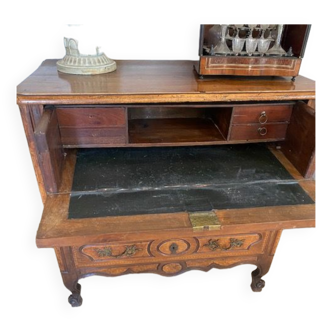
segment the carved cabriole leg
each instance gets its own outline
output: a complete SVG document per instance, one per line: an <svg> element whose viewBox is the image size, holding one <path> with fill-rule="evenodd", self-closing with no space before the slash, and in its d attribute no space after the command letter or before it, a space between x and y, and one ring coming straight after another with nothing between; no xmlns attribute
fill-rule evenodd
<svg viewBox="0 0 332 332"><path fill-rule="evenodd" d="M265 281L261 278L267 274L270 268L276 249L281 236L282 230L277 231L272 231L270 234L270 238L267 246L266 253L258 258L257 269L252 272L252 280L251 287L254 292L260 292L265 286Z"/></svg>
<svg viewBox="0 0 332 332"><path fill-rule="evenodd" d="M60 247L55 249L55 251L64 284L67 289L71 291L72 294L69 296L68 300L72 307L77 307L82 305L83 300L80 294L81 292L81 286L78 282L79 276L75 267L74 261L72 255L72 251L70 247Z"/></svg>

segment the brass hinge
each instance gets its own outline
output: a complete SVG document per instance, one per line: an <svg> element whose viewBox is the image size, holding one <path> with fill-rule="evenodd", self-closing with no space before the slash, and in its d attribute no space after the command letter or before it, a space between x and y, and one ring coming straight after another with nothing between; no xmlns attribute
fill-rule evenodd
<svg viewBox="0 0 332 332"><path fill-rule="evenodd" d="M216 214L212 211L207 211L209 212L199 212L189 213L189 218L192 225L194 231L213 230L220 230L221 226L221 224Z"/></svg>

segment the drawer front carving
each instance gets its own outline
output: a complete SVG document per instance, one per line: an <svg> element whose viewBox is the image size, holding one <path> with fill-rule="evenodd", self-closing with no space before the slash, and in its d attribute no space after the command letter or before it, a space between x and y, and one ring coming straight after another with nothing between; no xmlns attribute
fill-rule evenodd
<svg viewBox="0 0 332 332"><path fill-rule="evenodd" d="M119 266L135 264L163 264L167 265L166 269L172 267L176 269L178 262L190 260L220 257L240 256L244 256L261 253L265 246L266 238L265 233L261 234L256 233L254 234L238 234L226 236L209 236L205 235L201 237L159 239L141 242L111 243L88 245L80 247L73 247L73 252L76 266L81 267L86 267L93 266L97 267L108 266Z"/></svg>
<svg viewBox="0 0 332 332"><path fill-rule="evenodd" d="M230 140L263 140L261 141L270 140L285 140L288 123L277 123L275 124L260 124L238 125L234 125L231 127Z"/></svg>
<svg viewBox="0 0 332 332"><path fill-rule="evenodd" d="M99 262L113 260L121 260L131 258L148 257L149 255L147 248L148 246L148 242L136 242L138 243L133 243L119 244L121 243L113 244L87 245L77 249L79 256L76 257L87 258L93 262Z"/></svg>
<svg viewBox="0 0 332 332"><path fill-rule="evenodd" d="M262 236L259 234L242 234L238 235L217 237L204 237L198 239L199 243L199 248L197 253L213 253L217 255L233 253L238 252L246 252L251 251L249 252L255 251L253 246L257 244L262 241Z"/></svg>
<svg viewBox="0 0 332 332"><path fill-rule="evenodd" d="M289 122L291 116L292 110L293 105L261 105L257 106L242 106L234 107L233 111L233 115L232 124L243 124L256 123L262 124L280 122Z"/></svg>
<svg viewBox="0 0 332 332"><path fill-rule="evenodd" d="M178 256L189 255L197 251L198 245L198 241L194 238L187 238L181 239L176 238L172 239L162 240L157 240L152 242L150 248L151 254L156 257L173 257Z"/></svg>

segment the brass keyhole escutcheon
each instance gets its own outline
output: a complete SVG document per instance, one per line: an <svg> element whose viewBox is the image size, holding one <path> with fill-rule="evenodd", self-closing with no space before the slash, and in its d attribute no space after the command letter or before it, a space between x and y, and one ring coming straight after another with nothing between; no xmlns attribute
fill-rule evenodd
<svg viewBox="0 0 332 332"><path fill-rule="evenodd" d="M169 247L169 249L171 253L172 254L176 254L176 253L178 249L178 245L176 243L172 243Z"/></svg>

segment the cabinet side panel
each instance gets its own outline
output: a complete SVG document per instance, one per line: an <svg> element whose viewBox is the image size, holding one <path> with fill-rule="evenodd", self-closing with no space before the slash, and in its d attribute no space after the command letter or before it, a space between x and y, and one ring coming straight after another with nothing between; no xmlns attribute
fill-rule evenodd
<svg viewBox="0 0 332 332"><path fill-rule="evenodd" d="M33 108L42 108L42 105L32 105L34 106L20 104L19 107L26 136L30 152L31 157L33 164L40 192L43 203L45 203L46 199L46 193L42 174L38 159L38 155L34 138L34 127L32 119L31 114Z"/></svg>
<svg viewBox="0 0 332 332"><path fill-rule="evenodd" d="M57 192L61 182L61 176L64 157L56 111L47 108L44 112L36 128L34 133L36 145L38 152L39 163L41 167L42 175L43 175L45 188L47 192L53 193Z"/></svg>
<svg viewBox="0 0 332 332"><path fill-rule="evenodd" d="M286 140L282 145L282 150L285 155L305 178L310 178L313 176L315 169L315 111L309 106L303 102L298 102L294 107L292 115L286 136Z"/></svg>

